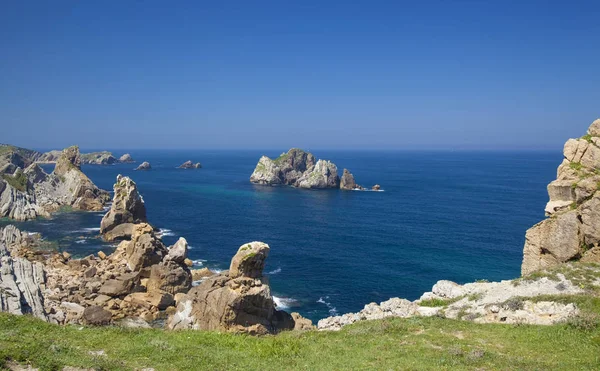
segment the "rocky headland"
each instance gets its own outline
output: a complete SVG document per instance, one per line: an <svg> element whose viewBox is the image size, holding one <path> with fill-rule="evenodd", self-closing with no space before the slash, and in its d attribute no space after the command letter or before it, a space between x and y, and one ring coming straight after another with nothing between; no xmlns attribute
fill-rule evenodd
<svg viewBox="0 0 600 371"><path fill-rule="evenodd" d="M356 184L353 176L346 168L341 179L338 174L338 169L336 165L330 161L326 160L316 160L313 154L297 148L293 148L274 159L264 156L261 157L250 178L250 182L255 184L272 186L281 185L287 185L300 188L311 189L325 189L364 190L364 188Z"/></svg>
<svg viewBox="0 0 600 371"><path fill-rule="evenodd" d="M81 164L90 165L110 165L118 163L130 163L135 162L132 158L130 154L125 154L117 159L111 152L105 151L100 152L82 153L81 152L80 157ZM58 150L53 150L48 152L42 153L36 152L35 158L34 162L47 164L56 163L62 151Z"/></svg>
<svg viewBox="0 0 600 371"><path fill-rule="evenodd" d="M183 169L198 169L202 168L202 167L201 163L197 162L198 163L194 163L190 160L188 160L178 167L178 168Z"/></svg>
<svg viewBox="0 0 600 371"><path fill-rule="evenodd" d="M62 151L53 172L48 174L35 162L39 157L37 152L25 150L15 147L5 146L0 157L0 216L18 220L24 220L33 219L39 216L46 216L63 206L67 206L81 210L101 210L110 198L107 192L99 189L81 170L81 164L79 150L76 146L70 147Z"/></svg>

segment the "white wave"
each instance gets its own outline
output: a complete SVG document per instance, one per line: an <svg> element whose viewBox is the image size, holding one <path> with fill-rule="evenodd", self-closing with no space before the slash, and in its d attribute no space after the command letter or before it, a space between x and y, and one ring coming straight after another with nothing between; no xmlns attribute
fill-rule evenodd
<svg viewBox="0 0 600 371"><path fill-rule="evenodd" d="M86 243L86 240L85 239L79 239L81 240L77 240L74 242L78 244L82 244Z"/></svg>
<svg viewBox="0 0 600 371"><path fill-rule="evenodd" d="M278 268L274 270L267 273L267 274L272 275L274 275L279 273L283 270L279 267Z"/></svg>
<svg viewBox="0 0 600 371"><path fill-rule="evenodd" d="M217 274L223 273L222 272L223 270L222 269L214 268L209 268L209 270Z"/></svg>
<svg viewBox="0 0 600 371"><path fill-rule="evenodd" d="M299 304L297 300L292 298L288 298L282 297L273 296L273 300L275 304L275 306L279 309L289 309L292 307L298 306Z"/></svg>
<svg viewBox="0 0 600 371"><path fill-rule="evenodd" d="M323 297L320 297L318 301L317 299L317 303L325 304L328 309L330 315L332 316L336 316L338 313L336 308L329 302L325 301ZM329 296L326 296L325 299L329 299Z"/></svg>
<svg viewBox="0 0 600 371"><path fill-rule="evenodd" d="M195 247L188 245L188 250L196 249L195 248Z"/></svg>
<svg viewBox="0 0 600 371"><path fill-rule="evenodd" d="M203 262L205 262L205 260L199 259L197 260L192 260L193 264L193 266L198 267L199 267L203 266Z"/></svg>
<svg viewBox="0 0 600 371"><path fill-rule="evenodd" d="M88 228L84 228L77 230L75 230L71 233L85 233L94 232L98 232L100 231L100 227L92 227Z"/></svg>
<svg viewBox="0 0 600 371"><path fill-rule="evenodd" d="M169 229L164 228L160 228L157 234L160 237L169 236L173 236L175 235L173 231Z"/></svg>

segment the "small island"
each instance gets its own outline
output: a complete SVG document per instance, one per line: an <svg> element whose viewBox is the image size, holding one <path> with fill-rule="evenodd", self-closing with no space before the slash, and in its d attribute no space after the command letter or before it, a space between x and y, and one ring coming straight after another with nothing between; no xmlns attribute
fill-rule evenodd
<svg viewBox="0 0 600 371"><path fill-rule="evenodd" d="M266 156L262 156L250 178L250 182L254 184L274 186L279 185L287 185L299 188L310 189L331 189L354 190L366 190L365 188L357 184L351 172L345 168L341 179L339 176L337 166L329 160L317 160L313 154L297 148L293 148L274 159L272 159Z"/></svg>
<svg viewBox="0 0 600 371"><path fill-rule="evenodd" d="M198 169L202 168L202 167L201 163L194 163L190 160L189 160L185 162L178 167L180 169Z"/></svg>
<svg viewBox="0 0 600 371"><path fill-rule="evenodd" d="M145 161L144 161L134 170L139 171L144 171L151 170L151 166L149 162Z"/></svg>

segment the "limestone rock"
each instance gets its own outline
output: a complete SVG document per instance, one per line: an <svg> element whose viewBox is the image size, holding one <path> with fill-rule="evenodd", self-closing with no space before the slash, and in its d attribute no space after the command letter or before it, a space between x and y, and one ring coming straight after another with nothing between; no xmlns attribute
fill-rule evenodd
<svg viewBox="0 0 600 371"><path fill-rule="evenodd" d="M543 221L527 231L522 268L522 274L526 275L536 270L548 267L571 260L581 254L580 225L577 212L573 210Z"/></svg>
<svg viewBox="0 0 600 371"><path fill-rule="evenodd" d="M312 170L307 171L296 181L295 186L302 188L307 188L309 189L314 188L318 189L327 188L339 188L340 183L340 179L337 173L337 169L336 165L329 161L319 160Z"/></svg>
<svg viewBox="0 0 600 371"><path fill-rule="evenodd" d="M42 168L36 163L34 163L26 168L24 172L28 179L32 184L42 183L48 179L48 174L44 172Z"/></svg>
<svg viewBox="0 0 600 371"><path fill-rule="evenodd" d="M103 234L105 239L109 241L117 239L130 238L133 231L133 224L143 223L147 222L145 205L143 200L137 189L136 183L128 177L124 177L119 174L114 185L114 192L113 201L110 209L102 219L100 233ZM118 230L115 229L120 226Z"/></svg>
<svg viewBox="0 0 600 371"><path fill-rule="evenodd" d="M250 179L252 183L264 185L291 185L295 187L306 188L339 188L340 180L337 173L337 166L329 161L319 160L317 162L312 154L296 148L292 148L286 153L273 160L265 156L261 157Z"/></svg>
<svg viewBox="0 0 600 371"><path fill-rule="evenodd" d="M188 267L171 260L166 260L158 264L152 265L149 279L147 283L147 288L148 292L154 292L167 293L173 295L180 293L186 293L191 287L192 277Z"/></svg>
<svg viewBox="0 0 600 371"><path fill-rule="evenodd" d="M230 265L229 274L230 278L235 278L243 276L253 278L258 278L262 276L266 258L267 258L270 249L267 244L260 242L252 242L241 246L236 254L233 258Z"/></svg>
<svg viewBox="0 0 600 371"><path fill-rule="evenodd" d="M149 267L162 261L167 252L165 247L160 240L155 234L153 228L148 224L143 223L134 225L132 236L130 241L125 242L125 252L128 266L132 271L137 272L146 267Z"/></svg>
<svg viewBox="0 0 600 371"><path fill-rule="evenodd" d="M127 153L127 154L122 155L118 160L118 162L123 163L131 163L135 162L131 155Z"/></svg>
<svg viewBox="0 0 600 371"><path fill-rule="evenodd" d="M588 134L592 136L599 137L600 137L600 119L596 119L591 125L588 130Z"/></svg>
<svg viewBox="0 0 600 371"><path fill-rule="evenodd" d="M202 167L201 163L193 163L192 161L188 160L178 167L178 168L183 169L197 169L202 168Z"/></svg>
<svg viewBox="0 0 600 371"><path fill-rule="evenodd" d="M357 188L357 186L353 175L346 169L343 169L343 174L340 180L340 189L345 190L352 190L356 188Z"/></svg>
<svg viewBox="0 0 600 371"><path fill-rule="evenodd" d="M95 152L83 154L80 155L81 160L81 164L104 165L109 165L117 163L117 159L113 156L111 152L104 151L102 152Z"/></svg>
<svg viewBox="0 0 600 371"><path fill-rule="evenodd" d="M144 161L134 170L150 170L151 168L151 166L149 162Z"/></svg>
<svg viewBox="0 0 600 371"><path fill-rule="evenodd" d="M377 184L373 186L372 189L372 190L376 191L380 191L381 190L381 186L378 184Z"/></svg>
<svg viewBox="0 0 600 371"><path fill-rule="evenodd" d="M168 249L167 257L166 255L165 260L171 260L175 262L180 264L184 263L187 257L188 247L187 241L181 236L176 243Z"/></svg>
<svg viewBox="0 0 600 371"><path fill-rule="evenodd" d="M600 241L600 192L600 142L600 120L596 120L589 128L588 135L578 139L570 139L566 142L563 150L564 158L557 171L557 179L551 182L548 186L549 201L545 209L546 214L549 218L539 223L527 231L522 267L522 274L527 274L533 271L559 264L572 260L578 260L582 258L585 252L596 246Z"/></svg>
<svg viewBox="0 0 600 371"><path fill-rule="evenodd" d="M169 329L186 329L216 330L254 334L262 334L275 333L285 329L292 330L295 326L294 319L287 313L276 310L269 287L262 275L265 259L269 250L269 246L261 242L253 242L242 246L232 261L230 271L207 278L199 285L191 289L178 303L177 311L169 318L168 325ZM305 326L306 322L301 322L298 326Z"/></svg>

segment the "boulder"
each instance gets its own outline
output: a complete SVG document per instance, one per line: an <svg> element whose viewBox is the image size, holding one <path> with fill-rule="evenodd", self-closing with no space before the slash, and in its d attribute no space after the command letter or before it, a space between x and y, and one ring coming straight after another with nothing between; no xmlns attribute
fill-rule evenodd
<svg viewBox="0 0 600 371"><path fill-rule="evenodd" d="M592 136L599 137L600 137L600 119L596 119L590 126L588 130L588 134Z"/></svg>
<svg viewBox="0 0 600 371"><path fill-rule="evenodd" d="M104 309L100 306L90 306L85 308L83 312L83 320L85 324L98 326L110 324L112 319L112 313Z"/></svg>
<svg viewBox="0 0 600 371"><path fill-rule="evenodd" d="M151 168L151 166L149 162L144 161L134 170L141 170L139 171L150 170Z"/></svg>
<svg viewBox="0 0 600 371"><path fill-rule="evenodd" d="M164 260L171 260L177 263L181 264L185 264L185 260L187 259L188 245L184 237L180 237L176 243L172 246L168 248L168 253Z"/></svg>
<svg viewBox="0 0 600 371"><path fill-rule="evenodd" d="M133 224L146 223L147 221L145 204L137 189L136 183L128 177L124 177L119 174L113 188L114 192L113 201L111 207L101 221L100 233L104 235L104 238L109 241L117 239L130 238L133 231ZM119 230L114 230L120 226Z"/></svg>
<svg viewBox="0 0 600 371"><path fill-rule="evenodd" d="M192 276L188 267L170 260L166 260L158 264L152 265L149 279L147 283L147 292L166 293L173 295L180 293L186 293L191 288Z"/></svg>
<svg viewBox="0 0 600 371"><path fill-rule="evenodd" d="M193 162L188 160L178 167L178 168L183 169L197 169L202 168L202 167L201 163L193 163Z"/></svg>

